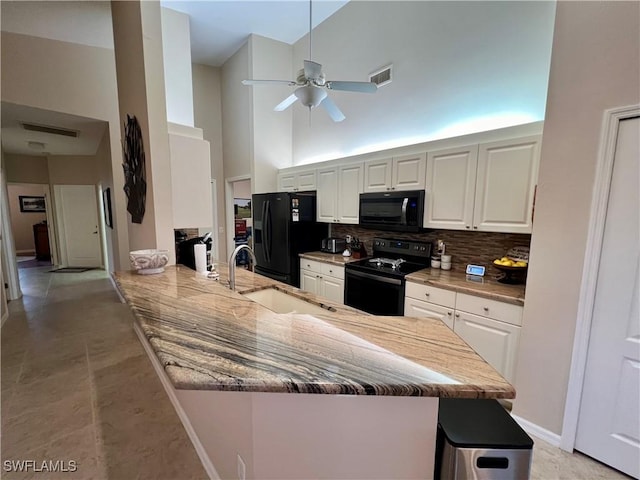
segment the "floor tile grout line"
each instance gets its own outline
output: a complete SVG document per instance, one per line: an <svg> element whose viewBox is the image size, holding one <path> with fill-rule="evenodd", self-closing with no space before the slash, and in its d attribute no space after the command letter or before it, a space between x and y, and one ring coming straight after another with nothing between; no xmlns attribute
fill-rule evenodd
<svg viewBox="0 0 640 480"><path fill-rule="evenodd" d="M89 352L89 346L85 335L85 351L87 364L89 389L92 417L93 435L95 455L96 467L106 473L106 466L104 464L101 446L99 439L101 436L101 430L99 426L97 409L98 401L96 391L96 387L93 374Z"/></svg>

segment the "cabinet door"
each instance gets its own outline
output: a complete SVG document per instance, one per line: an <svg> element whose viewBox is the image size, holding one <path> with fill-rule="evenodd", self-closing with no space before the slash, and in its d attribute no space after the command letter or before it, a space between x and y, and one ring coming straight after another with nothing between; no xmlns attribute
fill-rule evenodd
<svg viewBox="0 0 640 480"><path fill-rule="evenodd" d="M363 183L363 164L359 163L339 167L338 174L338 223L359 224L359 195L362 191Z"/></svg>
<svg viewBox="0 0 640 480"><path fill-rule="evenodd" d="M337 303L342 304L344 303L344 280L328 276L324 276L321 281L322 285L322 290L320 294L321 295L330 300Z"/></svg>
<svg viewBox="0 0 640 480"><path fill-rule="evenodd" d="M393 190L421 190L425 188L426 154L419 154L415 155L407 155L393 158L392 187Z"/></svg>
<svg viewBox="0 0 640 480"><path fill-rule="evenodd" d="M334 223L337 219L338 181L338 171L336 167L331 168L318 169L317 174L317 222Z"/></svg>
<svg viewBox="0 0 640 480"><path fill-rule="evenodd" d="M297 189L300 191L312 191L317 189L316 180L316 170L311 171L298 173L297 184Z"/></svg>
<svg viewBox="0 0 640 480"><path fill-rule="evenodd" d="M391 189L392 175L392 159L384 159L382 160L366 162L365 164L364 185L364 192L373 192L386 191Z"/></svg>
<svg viewBox="0 0 640 480"><path fill-rule="evenodd" d="M455 229L471 229L473 218L478 150L477 145L463 147L432 152L428 154L426 173L426 198L424 228Z"/></svg>
<svg viewBox="0 0 640 480"><path fill-rule="evenodd" d="M481 144L479 150L473 228L482 231L521 233L531 233L534 196L537 179L540 151L540 136L533 136L513 140Z"/></svg>
<svg viewBox="0 0 640 480"><path fill-rule="evenodd" d="M519 341L520 327L461 311L456 311L454 322L454 331L464 340L488 363L492 366L509 382L513 382L514 378L516 356Z"/></svg>
<svg viewBox="0 0 640 480"><path fill-rule="evenodd" d="M278 191L294 191L296 187L296 174L292 173L281 173L277 175L278 185Z"/></svg>
<svg viewBox="0 0 640 480"><path fill-rule="evenodd" d="M300 278L301 290L314 294L318 294L320 278L318 274L309 270L301 269L300 272Z"/></svg>
<svg viewBox="0 0 640 480"><path fill-rule="evenodd" d="M454 329L453 313L454 313L453 309L415 299L407 297L405 299L405 307L404 316L415 317L424 317L437 318L447 325L450 329Z"/></svg>

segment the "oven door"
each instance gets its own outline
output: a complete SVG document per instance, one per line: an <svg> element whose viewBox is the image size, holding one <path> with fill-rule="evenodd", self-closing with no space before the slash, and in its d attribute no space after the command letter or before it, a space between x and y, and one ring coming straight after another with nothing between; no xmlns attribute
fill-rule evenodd
<svg viewBox="0 0 640 480"><path fill-rule="evenodd" d="M384 277L376 274L352 270L347 267L345 270L345 304L372 314L381 315L402 316L404 312L405 279Z"/></svg>

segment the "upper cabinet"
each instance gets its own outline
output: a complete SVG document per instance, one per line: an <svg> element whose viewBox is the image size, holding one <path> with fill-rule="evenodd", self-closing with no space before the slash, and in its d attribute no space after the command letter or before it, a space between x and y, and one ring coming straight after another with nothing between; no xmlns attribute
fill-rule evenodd
<svg viewBox="0 0 640 480"><path fill-rule="evenodd" d="M534 196L539 163L541 135L430 152L427 164L427 195L424 228L435 228L517 233L531 233Z"/></svg>
<svg viewBox="0 0 640 480"><path fill-rule="evenodd" d="M317 221L329 223L359 224L359 195L362 191L363 179L363 163L354 163L318 169L317 208Z"/></svg>
<svg viewBox="0 0 640 480"><path fill-rule="evenodd" d="M425 188L426 154L413 154L366 162L364 165L364 192L375 192L395 190L420 190Z"/></svg>
<svg viewBox="0 0 640 480"><path fill-rule="evenodd" d="M316 174L315 168L310 170L290 172L292 171L278 173L277 182L279 192L288 191L313 191L317 189Z"/></svg>

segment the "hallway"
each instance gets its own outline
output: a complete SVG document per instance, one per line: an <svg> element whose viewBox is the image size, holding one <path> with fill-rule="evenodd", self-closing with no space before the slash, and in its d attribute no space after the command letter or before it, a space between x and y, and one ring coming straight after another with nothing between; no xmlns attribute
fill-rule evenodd
<svg viewBox="0 0 640 480"><path fill-rule="evenodd" d="M1 330L1 362L2 478L68 479L202 479L206 475L191 443L132 328L133 317L127 305L121 304L104 270L93 270L82 273L47 273L51 266L19 269L24 298L9 303L10 316ZM534 457L531 478L539 480L567 479L626 479L629 478L578 453L570 454L535 438ZM39 467L43 461L58 461L68 469L74 461L78 469L72 473L34 472L8 472L4 460L35 460Z"/></svg>
<svg viewBox="0 0 640 480"><path fill-rule="evenodd" d="M121 303L104 271L96 270L81 273L48 273L49 267L19 269L24 298L9 303L10 316L1 330L2 430L2 478L53 478L176 479L207 478L199 460L152 367L131 327L133 318L128 306ZM38 465L44 460L60 461L68 469L74 461L78 469L73 473L33 472L8 472L4 460L36 460Z"/></svg>

